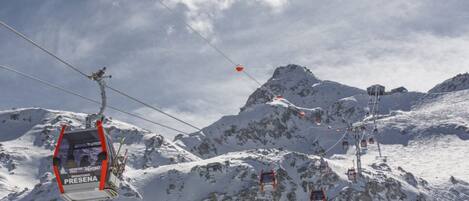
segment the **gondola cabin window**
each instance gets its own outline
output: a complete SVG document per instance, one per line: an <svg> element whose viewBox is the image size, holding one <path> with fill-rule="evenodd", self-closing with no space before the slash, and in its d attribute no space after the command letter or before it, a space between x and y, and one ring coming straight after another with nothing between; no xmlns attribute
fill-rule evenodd
<svg viewBox="0 0 469 201"><path fill-rule="evenodd" d="M102 146L98 137L91 132L83 132L78 135L74 134L65 134L60 146L58 158L61 161L58 165L59 171L62 176L64 185L81 183L96 182L99 177L101 168L102 158L98 157L102 150ZM85 177L74 177L80 175L87 176Z"/></svg>
<svg viewBox="0 0 469 201"><path fill-rule="evenodd" d="M268 184L270 183L274 183L275 181L274 175L270 174L264 174L262 177L263 182Z"/></svg>

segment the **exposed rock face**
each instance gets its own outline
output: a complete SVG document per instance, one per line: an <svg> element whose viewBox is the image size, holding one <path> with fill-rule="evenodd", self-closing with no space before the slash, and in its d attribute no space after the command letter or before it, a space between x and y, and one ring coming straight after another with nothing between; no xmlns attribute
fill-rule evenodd
<svg viewBox="0 0 469 201"><path fill-rule="evenodd" d="M176 136L176 143L203 158L207 158L234 151L256 148L275 148L314 154L319 152L339 139L350 124L364 119L369 112L369 97L365 91L352 87L329 81L322 81L312 74L307 68L296 65L287 65L276 69L273 76L264 85L251 95L247 102L238 115L227 116L203 129L201 133L195 133L189 136ZM422 93L414 92L410 93L398 93L381 97L380 114L386 114L393 110L410 110L415 101L423 97ZM339 148L335 148L330 154L344 152ZM272 92L283 97L273 97Z"/></svg>
<svg viewBox="0 0 469 201"><path fill-rule="evenodd" d="M225 200L301 201L308 200L311 190L324 190L329 200L349 201L354 200L469 200L469 186L467 182L452 177L444 187L436 186L398 166L395 161L385 163L368 158L362 176L355 182L349 181L345 173L349 167L350 153L339 145L347 126L364 118L366 126L371 122L367 116L369 98L365 91L333 82L319 80L307 68L296 65L288 65L277 69L271 79L250 96L246 104L237 115L226 116L196 134L177 136L173 143L162 136L110 118L105 126L115 142L115 147L122 138L126 138L124 148L129 149L129 162L118 201L141 199L146 201L161 200L167 201L180 200L210 201ZM0 113L0 192L4 193L1 201L60 201L55 181L50 169L51 157L60 125L65 122L73 129L83 128L84 114L40 109L20 109ZM409 92L399 89L397 93L389 93L381 97L379 116L380 141L384 147L390 144L405 144L416 137L425 135L458 134L463 140L469 130L467 111L459 108L468 108L467 101L469 90L459 91L446 94L428 94ZM278 184L276 191L260 192L259 179L260 171L275 171ZM13 186L18 180L31 179L32 186ZM326 157L336 154L332 159L318 157L327 150ZM450 85L444 89L459 89ZM274 98L279 94L284 98Z"/></svg>
<svg viewBox="0 0 469 201"><path fill-rule="evenodd" d="M17 164L15 161L16 160L21 159L19 158L14 158L15 156L11 154L6 150L5 150L1 144L0 145L0 168L5 168L10 174L14 174L12 171L16 168Z"/></svg>
<svg viewBox="0 0 469 201"><path fill-rule="evenodd" d="M194 165L189 172L185 172L178 168L171 170L165 179L172 182L166 183L167 197L173 197L187 194L190 190L190 181L209 186L218 186L225 189L221 192L215 191L207 191L208 196L201 200L207 201L216 200L279 200L284 201L307 200L312 190L324 190L331 200L413 200L419 196L425 201L429 198L425 189L421 190L417 187L409 187L403 188L402 180L393 176L390 170L370 173L365 173L366 176L355 183L345 180L333 162L315 157L293 152L287 152L271 149L267 150L254 150L224 155L215 158L217 162L205 163L201 165ZM259 169L269 170L274 169L277 175L278 186L276 191L259 192ZM225 179L232 181L231 185L224 183ZM239 190L232 185L245 186ZM276 164L272 167L271 163Z"/></svg>
<svg viewBox="0 0 469 201"><path fill-rule="evenodd" d="M241 108L241 111L256 104L260 104L270 102L274 97L278 95L282 96L293 104L303 107L310 108L320 107L325 108L337 100L343 98L358 94L366 92L357 88L344 85L336 82L320 80L314 76L310 70L302 66L291 64L276 69L272 77L260 88L255 91L248 99L244 107Z"/></svg>
<svg viewBox="0 0 469 201"><path fill-rule="evenodd" d="M277 106L282 103L278 102L273 104L255 105L252 109L244 111L240 115L224 117L212 125L203 129L203 133L198 133L180 138L177 143L189 150L204 158L208 158L233 151L257 148L270 148L285 149L308 153L316 153L323 148L313 142L317 140L316 134L304 135L308 132L312 132L316 128L309 128L317 118L328 121L325 113L320 108L307 110L306 109L304 118L299 116L295 106L289 105ZM323 126L315 126L319 129L325 130L325 132L338 132Z"/></svg>
<svg viewBox="0 0 469 201"><path fill-rule="evenodd" d="M451 176L449 180L452 185L449 190L450 193L447 194L448 197L455 200L469 200L469 182L464 181L457 179L452 176Z"/></svg>
<svg viewBox="0 0 469 201"><path fill-rule="evenodd" d="M405 87L401 86L403 87L398 87L391 90L390 92L391 94L396 93L407 93L408 91Z"/></svg>
<svg viewBox="0 0 469 201"><path fill-rule="evenodd" d="M469 73L463 73L465 74L460 74L437 85L433 88L428 91L430 93L434 93L451 92L460 90L469 89Z"/></svg>

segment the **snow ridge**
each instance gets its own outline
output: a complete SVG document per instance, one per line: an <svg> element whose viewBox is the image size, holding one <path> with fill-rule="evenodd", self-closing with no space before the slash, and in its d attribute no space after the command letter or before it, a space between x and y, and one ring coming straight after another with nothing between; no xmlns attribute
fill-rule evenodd
<svg viewBox="0 0 469 201"><path fill-rule="evenodd" d="M469 89L469 73L463 73L465 74L460 74L437 85L433 88L428 91L430 93L438 93L451 92L460 90Z"/></svg>
<svg viewBox="0 0 469 201"><path fill-rule="evenodd" d="M377 137L388 159L386 163L377 158L376 146L371 145L363 157L364 177L355 182L349 181L345 173L351 167L355 151L351 148L345 150L340 146L332 147L324 159L318 156L341 139L348 125L366 118L365 125L371 129L368 104L369 98L364 90L331 81L320 80L305 67L291 64L276 69L273 76L250 96L237 115L225 116L200 132L177 136L173 142L158 134L109 118L105 125L115 142L126 136L125 148L129 149L129 161L119 200L198 200L202 201L223 200L272 200L281 201L306 200L313 189L323 189L330 200L469 200L469 172L464 169L452 169L456 159L463 167L466 163L458 157L469 154L464 147L469 146L469 112L461 108L469 108L469 87L465 87L467 74L456 76L450 85L448 80L434 88L438 93L418 93L400 89L381 97L378 125L380 133ZM59 126L65 122L75 129L83 128L85 114L36 108L24 108L0 112L0 201L42 201L59 200L56 184L50 169L52 151L55 145ZM279 183L277 191L260 194L258 176L260 171L276 170ZM434 166L422 168L418 161L431 161ZM275 97L265 89L270 90L283 97Z"/></svg>

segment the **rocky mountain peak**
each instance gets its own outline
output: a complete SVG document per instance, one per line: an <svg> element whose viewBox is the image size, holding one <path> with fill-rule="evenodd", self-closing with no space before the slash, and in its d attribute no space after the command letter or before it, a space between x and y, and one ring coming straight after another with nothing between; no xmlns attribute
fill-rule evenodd
<svg viewBox="0 0 469 201"><path fill-rule="evenodd" d="M306 67L294 64L290 64L286 66L277 67L271 79L292 79L307 78L318 81L319 82L320 80L316 78L314 74L307 68Z"/></svg>
<svg viewBox="0 0 469 201"><path fill-rule="evenodd" d="M256 104L263 104L272 101L276 96L280 96L286 99L295 105L302 107L312 108L319 107L326 107L339 99L365 92L362 90L335 82L319 80L307 67L293 64L288 64L290 65L277 67L272 77L252 94L249 97L244 107L241 108L242 111Z"/></svg>
<svg viewBox="0 0 469 201"><path fill-rule="evenodd" d="M437 85L433 88L429 90L429 93L435 93L450 92L462 90L469 89L469 73L465 73L463 74L459 74L454 77L447 80Z"/></svg>

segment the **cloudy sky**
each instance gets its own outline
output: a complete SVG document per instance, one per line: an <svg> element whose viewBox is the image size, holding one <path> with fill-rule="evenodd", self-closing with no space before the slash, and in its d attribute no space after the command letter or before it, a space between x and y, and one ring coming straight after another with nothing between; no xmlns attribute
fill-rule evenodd
<svg viewBox="0 0 469 201"><path fill-rule="evenodd" d="M382 1L370 0L333 0L329 1L309 0L163 0L176 12L170 13L156 0L121 1L117 0L47 1L17 0L0 2L0 20L9 24L86 72L91 72L106 65L113 77L108 84L202 127L209 124L223 115L236 113L257 86L251 81L233 71L233 66L183 24L188 23L228 55L237 63L244 64L252 75L262 82L269 78L277 66L293 63L308 66L317 77L363 88L374 83L381 83L389 88L403 86L416 91L426 91L436 84L457 74L469 71L469 1L409 0ZM0 65L7 65L91 97L98 98L97 86L3 28L0 28ZM0 71L0 109L34 106L81 112L95 112L98 108L92 104L4 71ZM163 117L120 96L110 93L110 104L150 117L155 120L191 132L190 128ZM174 133L110 111L111 116L170 135Z"/></svg>

